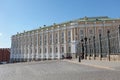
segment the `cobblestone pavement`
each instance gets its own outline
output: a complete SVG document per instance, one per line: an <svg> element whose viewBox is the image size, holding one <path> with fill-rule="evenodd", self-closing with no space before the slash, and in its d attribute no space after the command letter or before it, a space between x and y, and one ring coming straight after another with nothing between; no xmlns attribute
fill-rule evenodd
<svg viewBox="0 0 120 80"><path fill-rule="evenodd" d="M52 61L51 59L51 61L47 61L33 62L22 63L10 64L0 65L0 80L119 80L120 78L120 71L114 70L103 69L90 66L79 64L77 64L65 61L56 60Z"/></svg>

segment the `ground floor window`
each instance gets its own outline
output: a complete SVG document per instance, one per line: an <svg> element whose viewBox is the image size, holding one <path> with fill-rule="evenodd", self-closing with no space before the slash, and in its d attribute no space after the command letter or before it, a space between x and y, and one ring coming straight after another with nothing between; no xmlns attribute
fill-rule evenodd
<svg viewBox="0 0 120 80"><path fill-rule="evenodd" d="M68 47L68 52L71 53L71 47Z"/></svg>
<svg viewBox="0 0 120 80"><path fill-rule="evenodd" d="M64 53L64 47L62 47L61 50L62 53Z"/></svg>

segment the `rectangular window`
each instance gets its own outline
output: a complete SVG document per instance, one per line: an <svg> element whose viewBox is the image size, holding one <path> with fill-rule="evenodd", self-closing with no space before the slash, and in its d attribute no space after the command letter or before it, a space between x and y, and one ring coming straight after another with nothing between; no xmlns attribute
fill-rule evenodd
<svg viewBox="0 0 120 80"><path fill-rule="evenodd" d="M84 31L82 30L80 30L80 35L83 35L84 33Z"/></svg>
<svg viewBox="0 0 120 80"><path fill-rule="evenodd" d="M40 39L40 45L42 45L42 41Z"/></svg>
<svg viewBox="0 0 120 80"><path fill-rule="evenodd" d="M56 48L56 54L58 51L57 46Z"/></svg>
<svg viewBox="0 0 120 80"><path fill-rule="evenodd" d="M41 47L40 49L40 54L41 52Z"/></svg>
<svg viewBox="0 0 120 80"><path fill-rule="evenodd" d="M84 36L80 36L81 39L84 39Z"/></svg>
<svg viewBox="0 0 120 80"><path fill-rule="evenodd" d="M52 44L52 34L50 34L49 39L49 44Z"/></svg>
<svg viewBox="0 0 120 80"><path fill-rule="evenodd" d="M93 30L89 30L89 34L93 34Z"/></svg>
<svg viewBox="0 0 120 80"><path fill-rule="evenodd" d="M52 53L52 48L50 48L50 53Z"/></svg>
<svg viewBox="0 0 120 80"><path fill-rule="evenodd" d="M45 47L44 52L45 54L47 52Z"/></svg>
<svg viewBox="0 0 120 80"><path fill-rule="evenodd" d="M58 36L57 32L56 34L56 38Z"/></svg>
<svg viewBox="0 0 120 80"><path fill-rule="evenodd" d="M71 36L71 31L68 31L68 36Z"/></svg>
<svg viewBox="0 0 120 80"><path fill-rule="evenodd" d="M71 31L68 31L68 42L71 42Z"/></svg>
<svg viewBox="0 0 120 80"><path fill-rule="evenodd" d="M71 47L68 48L69 53L71 53Z"/></svg>
<svg viewBox="0 0 120 80"><path fill-rule="evenodd" d="M47 40L47 36L45 34L44 39L44 44L45 46L47 42L46 38Z"/></svg>
<svg viewBox="0 0 120 80"><path fill-rule="evenodd" d="M58 42L57 37L56 39L56 45Z"/></svg>
<svg viewBox="0 0 120 80"><path fill-rule="evenodd" d="M71 42L71 37L69 37L68 40L68 42Z"/></svg>
<svg viewBox="0 0 120 80"><path fill-rule="evenodd" d="M61 52L64 53L64 48L63 46Z"/></svg>
<svg viewBox="0 0 120 80"><path fill-rule="evenodd" d="M102 30L100 29L98 29L98 34L102 34Z"/></svg>
<svg viewBox="0 0 120 80"><path fill-rule="evenodd" d="M64 32L62 32L61 37L61 43L64 43Z"/></svg>
<svg viewBox="0 0 120 80"><path fill-rule="evenodd" d="M64 37L64 32L62 32L62 37Z"/></svg>
<svg viewBox="0 0 120 80"><path fill-rule="evenodd" d="M64 38L62 38L62 43L64 43Z"/></svg>

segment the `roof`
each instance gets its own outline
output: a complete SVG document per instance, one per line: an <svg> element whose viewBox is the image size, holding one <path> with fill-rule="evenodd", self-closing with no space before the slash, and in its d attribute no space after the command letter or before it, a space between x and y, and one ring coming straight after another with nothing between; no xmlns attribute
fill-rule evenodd
<svg viewBox="0 0 120 80"><path fill-rule="evenodd" d="M103 16L93 17L89 17L85 16L85 17L74 20L69 21L65 22L63 22L59 24L54 23L53 25L48 26L44 25L43 27L40 27L37 29L32 30L28 31L24 31L24 33L31 32L39 30L45 30L50 28L52 27L56 28L54 27L60 26L66 24L72 23L73 21L73 23L76 22L92 22L99 21L103 21L116 20L120 20L120 18L116 19L118 18L111 18L107 16ZM17 35L24 34L22 33L17 33Z"/></svg>

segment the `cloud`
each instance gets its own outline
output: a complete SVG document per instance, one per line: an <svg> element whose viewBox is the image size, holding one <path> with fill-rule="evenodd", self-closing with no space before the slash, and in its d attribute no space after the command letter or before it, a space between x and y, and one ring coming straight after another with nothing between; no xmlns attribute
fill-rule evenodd
<svg viewBox="0 0 120 80"><path fill-rule="evenodd" d="M0 33L0 36L2 36L2 33Z"/></svg>

